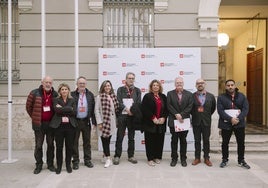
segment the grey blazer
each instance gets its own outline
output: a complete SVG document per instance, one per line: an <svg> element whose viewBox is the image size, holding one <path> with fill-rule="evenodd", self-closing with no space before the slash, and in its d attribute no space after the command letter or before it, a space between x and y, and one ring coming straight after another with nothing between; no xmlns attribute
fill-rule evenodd
<svg viewBox="0 0 268 188"><path fill-rule="evenodd" d="M170 127L174 127L175 114L181 114L181 115L183 119L188 118L190 118L190 114L192 109L193 103L192 93L186 90L183 90L182 95L181 104L179 104L178 96L176 91L175 89L170 91L167 94L167 108L169 112L168 121L168 126Z"/></svg>
<svg viewBox="0 0 268 188"><path fill-rule="evenodd" d="M69 119L70 124L74 127L77 127L76 115L77 111L77 107L76 102L74 98L68 98L66 103L64 103L63 99L60 97L58 97L53 99L53 106L55 113L50 123L50 127L54 128L58 128L62 122L62 117L68 117ZM63 107L56 107L57 104L61 105Z"/></svg>

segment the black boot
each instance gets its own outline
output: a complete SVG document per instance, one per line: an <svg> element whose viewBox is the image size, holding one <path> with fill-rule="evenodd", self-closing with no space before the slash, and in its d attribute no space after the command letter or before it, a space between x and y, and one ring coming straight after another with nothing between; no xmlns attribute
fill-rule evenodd
<svg viewBox="0 0 268 188"><path fill-rule="evenodd" d="M66 169L68 173L72 173L72 170L71 165L66 165Z"/></svg>
<svg viewBox="0 0 268 188"><path fill-rule="evenodd" d="M42 164L36 164L36 168L35 168L33 173L35 174L39 174L41 172L42 168Z"/></svg>
<svg viewBox="0 0 268 188"><path fill-rule="evenodd" d="M60 174L61 172L61 167L57 167L56 170L56 174Z"/></svg>
<svg viewBox="0 0 268 188"><path fill-rule="evenodd" d="M56 169L55 168L53 164L49 164L51 165L47 165L49 166L47 167L51 172L55 172Z"/></svg>
<svg viewBox="0 0 268 188"><path fill-rule="evenodd" d="M62 169L62 164L57 164L56 173L56 174L60 174Z"/></svg>

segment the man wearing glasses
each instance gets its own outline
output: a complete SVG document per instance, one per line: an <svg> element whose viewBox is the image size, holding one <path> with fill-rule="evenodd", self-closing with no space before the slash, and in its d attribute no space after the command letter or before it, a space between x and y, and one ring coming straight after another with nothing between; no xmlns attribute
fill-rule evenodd
<svg viewBox="0 0 268 188"><path fill-rule="evenodd" d="M141 93L140 89L134 86L135 76L135 74L131 72L126 73L126 78L125 85L123 86L118 88L117 92L117 96L119 103L119 110L120 112L118 118L118 125L116 142L115 149L115 154L113 163L118 166L122 151L122 144L125 133L126 128L127 128L128 136L128 161L136 165L137 161L134 157L135 143L134 137L135 137L134 115L133 113L136 106L141 104Z"/></svg>
<svg viewBox="0 0 268 188"><path fill-rule="evenodd" d="M93 125L96 125L96 121L94 113L95 101L93 93L89 91L86 87L86 78L82 76L80 76L77 80L77 88L75 91L71 92L72 97L76 100L77 104L77 117L76 117L78 124L78 128L77 126L76 133L74 142L73 157L73 169L76 170L79 168L79 142L80 132L82 132L83 145L84 159L84 165L88 167L88 168L92 168L93 166L91 159L91 120Z"/></svg>
<svg viewBox="0 0 268 188"><path fill-rule="evenodd" d="M195 159L192 163L192 165L196 165L200 163L202 161L200 160L201 154L201 136L203 140L203 141L204 163L208 166L212 166L212 164L210 160L209 159L210 144L211 124L211 119L212 115L215 111L216 107L216 101L214 95L206 91L205 88L206 83L205 82L202 78L196 80L196 87L197 91L193 94L193 101L194 101L192 110L191 115L192 113L192 121L193 131L195 142Z"/></svg>

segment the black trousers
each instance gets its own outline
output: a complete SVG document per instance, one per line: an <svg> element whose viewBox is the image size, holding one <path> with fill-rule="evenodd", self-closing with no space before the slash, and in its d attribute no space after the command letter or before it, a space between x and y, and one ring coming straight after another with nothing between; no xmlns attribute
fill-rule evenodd
<svg viewBox="0 0 268 188"><path fill-rule="evenodd" d="M171 156L172 160L178 160L178 138L180 141L180 157L181 161L185 161L187 158L186 154L187 150L187 142L186 138L188 133L188 131L176 132L175 131L174 127L170 127L170 131L172 135L171 138Z"/></svg>
<svg viewBox="0 0 268 188"><path fill-rule="evenodd" d="M110 141L112 136L106 137L102 137L101 135L101 139L103 148L103 152L106 157L110 156Z"/></svg>
<svg viewBox="0 0 268 188"><path fill-rule="evenodd" d="M36 165L42 165L43 163L43 159L42 161L43 155L43 147L44 139L46 136L47 149L46 154L47 160L47 164L48 166L52 166L53 165L54 155L54 129L50 127L49 126L49 122L42 122L40 130L36 130L34 131L35 139L35 145L34 156L36 161Z"/></svg>
<svg viewBox="0 0 268 188"><path fill-rule="evenodd" d="M78 163L80 162L79 157L79 143L80 133L82 133L83 147L84 161L85 163L91 160L91 126L88 125L88 120L86 119L84 120L78 120L78 126L76 127L74 143L73 152L73 163Z"/></svg>
<svg viewBox="0 0 268 188"><path fill-rule="evenodd" d="M243 127L239 128L233 128L230 130L226 130L222 129L221 131L222 141L222 159L224 160L228 160L229 156L229 145L230 139L232 135L233 131L234 132L237 144L237 150L238 158L238 162L242 162L240 161L244 160L245 144L245 128Z"/></svg>
<svg viewBox="0 0 268 188"><path fill-rule="evenodd" d="M65 158L66 166L70 166L71 162L72 154L73 150L73 146L75 135L75 129L71 124L67 123L68 124L62 124L57 128L55 132L56 150L57 168L59 168L61 169L63 161L63 152L64 142L65 144L65 153L66 157Z"/></svg>
<svg viewBox="0 0 268 188"><path fill-rule="evenodd" d="M193 131L195 143L195 157L196 159L200 159L201 155L201 137L203 142L203 147L204 157L205 159L209 159L210 146L210 142L211 126L209 125L204 125L204 124L202 121L200 125L193 125Z"/></svg>
<svg viewBox="0 0 268 188"><path fill-rule="evenodd" d="M128 131L128 148L127 152L128 154L128 158L132 157L134 156L135 144L135 139L134 141L135 134L135 130L133 124L133 118L131 117L124 116L120 116L118 119L118 125L116 142L115 149L115 156L113 157L119 157L120 159L122 152L122 145L126 129L127 127Z"/></svg>
<svg viewBox="0 0 268 188"><path fill-rule="evenodd" d="M144 132L145 141L145 145L146 151L147 160L150 161L154 159L162 159L163 149L164 143L165 133L152 133L145 131L147 132Z"/></svg>

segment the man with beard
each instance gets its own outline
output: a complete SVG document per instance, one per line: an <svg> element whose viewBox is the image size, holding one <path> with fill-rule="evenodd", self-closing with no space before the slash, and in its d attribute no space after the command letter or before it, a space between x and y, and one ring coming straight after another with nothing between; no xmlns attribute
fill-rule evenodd
<svg viewBox="0 0 268 188"><path fill-rule="evenodd" d="M230 79L225 82L225 86L226 92L222 94L218 97L217 105L217 109L219 116L219 121L218 126L221 130L222 142L222 161L220 165L221 168L225 168L228 162L229 152L229 142L233 132L234 132L236 139L237 145L238 161L238 165L247 169L250 169L250 166L246 163L244 159L245 145L245 129L246 123L245 119L247 115L249 110L249 106L248 101L244 94L238 91L235 84L235 80Z"/></svg>
<svg viewBox="0 0 268 188"><path fill-rule="evenodd" d="M195 159L192 163L192 165L196 165L200 163L202 161L200 160L201 154L201 138L202 136L203 145L204 159L204 163L208 166L212 166L212 164L210 160L209 159L210 144L211 124L211 117L215 110L216 106L216 101L214 95L206 91L205 88L206 83L205 83L204 79L201 78L196 80L196 87L197 91L193 94L193 101L194 101L192 110L191 115L192 113L192 121L193 131L195 142Z"/></svg>
<svg viewBox="0 0 268 188"><path fill-rule="evenodd" d="M53 98L57 97L58 93L54 89L52 86L53 80L50 76L45 76L42 80L41 85L36 89L32 90L29 94L27 98L26 107L27 112L31 118L32 122L32 129L34 130L35 140L35 146L34 155L36 162L36 167L33 173L38 174L42 171L43 161L42 159L43 155L43 150L42 148L45 137L46 137L47 149L46 155L47 157L47 166L50 171L55 172L54 162L53 164L54 156L54 130L48 126L54 114L52 103Z"/></svg>

